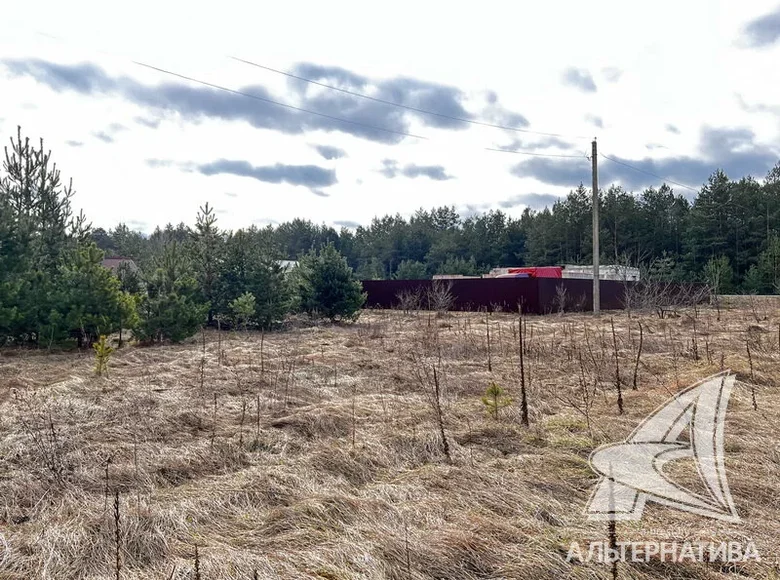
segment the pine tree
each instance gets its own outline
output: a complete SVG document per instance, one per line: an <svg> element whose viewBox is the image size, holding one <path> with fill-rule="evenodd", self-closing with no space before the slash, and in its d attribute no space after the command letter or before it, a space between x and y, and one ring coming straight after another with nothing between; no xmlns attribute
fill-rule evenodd
<svg viewBox="0 0 780 580"><path fill-rule="evenodd" d="M91 242L87 245L82 245L69 253L67 263L62 267L58 288L56 310L61 314L62 330L78 336L80 345L83 340L92 343L102 334L108 334L118 331L122 326L131 327L136 323L136 311L134 299L120 288L120 282L109 269L102 266L103 253Z"/></svg>
<svg viewBox="0 0 780 580"><path fill-rule="evenodd" d="M231 301L229 304L233 319L236 325L242 327L246 330L249 322L255 315L256 301L254 295L246 291L245 293Z"/></svg>
<svg viewBox="0 0 780 580"><path fill-rule="evenodd" d="M311 315L325 317L333 321L338 319L347 320L354 320L358 317L366 296L359 281L355 279L353 271L331 243L318 252L312 251L301 259L295 274L299 295L301 309Z"/></svg>
<svg viewBox="0 0 780 580"><path fill-rule="evenodd" d="M107 343L105 335L101 335L97 341L93 344L93 348L95 351L95 372L97 376L108 375L108 362L112 353L114 352L114 349Z"/></svg>
<svg viewBox="0 0 780 580"><path fill-rule="evenodd" d="M208 305L201 302L198 285L192 274L190 264L177 242L172 242L164 247L162 255L156 259L156 268L147 285L147 294L140 302L138 309L139 319L132 332L140 340L146 342L161 342L165 340L179 342L193 335L204 324L208 310Z"/></svg>
<svg viewBox="0 0 780 580"><path fill-rule="evenodd" d="M224 238L217 226L217 218L213 209L207 202L199 211L196 220L195 229L190 232L191 242L192 264L202 300L208 305L208 325L212 324L216 306L218 301L218 275L223 256L224 244Z"/></svg>
<svg viewBox="0 0 780 580"><path fill-rule="evenodd" d="M216 311L221 315L231 315L230 302L248 292L255 297L255 309L249 320L264 329L269 329L279 324L290 311L292 307L292 288L286 272L274 257L279 254L269 244L264 233L255 229L239 230L229 235L226 241L224 257L219 275L219 298Z"/></svg>
<svg viewBox="0 0 780 580"><path fill-rule="evenodd" d="M504 389L495 383L491 383L482 399L482 401L486 408L489 415L493 416L495 420L499 419L500 410L511 405L512 403L512 399L506 396Z"/></svg>

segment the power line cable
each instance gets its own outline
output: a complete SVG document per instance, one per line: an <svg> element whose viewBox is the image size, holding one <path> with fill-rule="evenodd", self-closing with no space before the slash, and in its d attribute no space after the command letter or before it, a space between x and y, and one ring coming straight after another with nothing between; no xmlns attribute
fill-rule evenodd
<svg viewBox="0 0 780 580"><path fill-rule="evenodd" d="M136 65L215 89L282 107L365 128L398 135L429 141L428 137L351 120L292 105L257 95L234 89L192 77L123 56ZM563 134L539 132L513 127L491 124L473 120L450 116L375 98L355 92L354 95L419 112L474 124L541 135L567 137ZM581 158L582 156L576 155L541 153L524 150L516 150L486 147L481 148L488 151L530 156L558 158ZM350 94L354 92L331 86L254 63L235 57L230 57L236 60L275 72L317 84ZM37 30L34 33L63 43L72 44L68 39ZM96 49L99 53L115 56L112 52Z"/></svg>
<svg viewBox="0 0 780 580"><path fill-rule="evenodd" d="M132 60L134 64L166 74L182 79L227 92L237 95L242 96L278 106L318 116L340 122L393 134L425 140L429 138L405 132L381 127L347 119L299 107L241 91L233 89L171 71L138 61Z"/></svg>
<svg viewBox="0 0 780 580"><path fill-rule="evenodd" d="M629 168L635 171L661 180L686 189L696 192L698 192L698 189L692 187L672 180L667 178L639 168L632 165L608 156L602 153L599 153L600 156L612 162Z"/></svg>
<svg viewBox="0 0 780 580"><path fill-rule="evenodd" d="M226 87L142 62L123 56L134 64L182 79L240 96L337 121L383 132L425 140L430 138L410 133L390 129L339 117L277 101L242 91ZM535 131L514 127L492 124L474 120L451 116L373 97L326 84L235 57L229 57L235 60L287 76L345 93L390 105L399 107L422 113L478 125L539 135L584 139L584 137L578 137L555 133L550 133ZM522 150L514 150L486 147L482 149L489 151L531 156L562 158L579 158L579 155L554 154L548 154ZM62 43L73 44L70 40L35 29L34 33ZM100 49L94 49L98 52L111 56L116 56L108 51Z"/></svg>
<svg viewBox="0 0 780 580"><path fill-rule="evenodd" d="M587 156L583 155L559 154L553 154L541 153L519 150L515 150L495 148L486 147L483 149L490 151L505 153L525 155L532 156L549 157L558 158L566 158L587 159Z"/></svg>
<svg viewBox="0 0 780 580"><path fill-rule="evenodd" d="M339 87L304 77L285 71L230 55L231 59L274 73L353 96L384 104L401 108L419 113L470 124L511 131L546 136L579 139L587 139L586 137L561 134L557 133L536 131L528 129L485 122L441 113L383 99L355 91Z"/></svg>
<svg viewBox="0 0 780 580"><path fill-rule="evenodd" d="M472 124L537 135L578 139L590 139L582 136L537 131L495 124L443 114L390 101L323 83L241 58L230 56L231 59L272 72L351 95L417 112ZM186 80L256 100L350 124L393 134L428 140L426 137L367 124L314 111L225 87L190 77L138 61L127 59L135 64ZM523 155L560 158L579 158L580 155L546 154L520 150L510 150L484 147L489 151L510 153ZM698 189L665 178L601 154L604 158L650 176L654 177L693 191ZM35 34L68 44L72 44L71 40L34 29ZM114 56L114 54L105 50L95 49L101 53ZM582 156L589 159L587 154L583 152Z"/></svg>
<svg viewBox="0 0 780 580"><path fill-rule="evenodd" d="M302 112L324 117L329 119L379 131L430 141L428 137L385 128L330 115L284 103L249 93L233 89L220 85L185 75L138 61L132 60L134 64L185 80L241 96ZM580 155L550 154L519 150L508 150L485 147L484 150L532 156L564 158L580 158Z"/></svg>

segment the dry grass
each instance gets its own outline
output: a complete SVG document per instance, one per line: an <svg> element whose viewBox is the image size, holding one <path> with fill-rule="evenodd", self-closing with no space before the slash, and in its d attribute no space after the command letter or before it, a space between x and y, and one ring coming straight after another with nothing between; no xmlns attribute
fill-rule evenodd
<svg viewBox="0 0 780 580"><path fill-rule="evenodd" d="M531 427L520 426L517 316L491 314L491 372L488 368L485 315L369 312L355 326L298 326L265 336L262 372L259 334L223 334L224 364L219 364L217 332L207 332L205 354L198 338L185 345L150 348L123 348L112 357L109 377L95 378L90 355L5 351L0 354L0 498L0 528L6 547L0 561L0 578L102 579L116 577L115 491L119 491L121 579L195 579L195 546L202 579L285 578L368 579L607 578L607 566L566 564L568 543L606 540L606 524L588 523L582 511L596 480L586 460L599 443L623 440L645 415L679 389L724 367L737 371L740 382L729 405L726 432L730 485L743 522L732 527L649 503L640 523L618 523L618 537L632 540L753 539L764 560L740 568L741 577L779 578L775 540L780 530L780 470L778 374L780 370L779 315L775 301L746 304L732 301L719 320L710 309L667 320L614 313L615 341L608 316L569 315L527 318L525 363ZM734 576L715 566L688 564L623 564L620 578L717 578ZM479 399L493 380L515 400L495 421ZM435 366L440 386L441 412L453 462L445 460L431 378ZM617 347L625 412L617 414L614 343ZM638 390L631 390L641 320L644 328ZM596 393L589 406L576 405L582 382ZM757 411L753 411L746 341L750 341ZM694 471L682 468L679 476L694 481Z"/></svg>

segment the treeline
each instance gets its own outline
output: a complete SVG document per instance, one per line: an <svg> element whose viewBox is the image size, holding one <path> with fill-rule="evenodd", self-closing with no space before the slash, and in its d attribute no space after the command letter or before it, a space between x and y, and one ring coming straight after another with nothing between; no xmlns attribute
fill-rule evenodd
<svg viewBox="0 0 780 580"><path fill-rule="evenodd" d="M361 285L333 244L322 244L300 256L299 265L291 270L284 268L263 232L255 230L220 231L213 210L207 205L200 210L193 228L182 227L148 239L119 227L108 238L98 230L92 230L84 215L72 215L72 185L63 185L60 174L41 141L37 148L22 138L21 128L6 150L0 182L0 343L31 343L44 346L70 339L92 342L100 336L131 328L134 338L148 343L166 340L179 341L195 333L202 325L215 322L234 326L272 328L291 313L302 312L335 320L355 319L365 299ZM139 269L126 262L117 267L116 276L102 264L107 239L142 264Z"/></svg>
<svg viewBox="0 0 780 580"><path fill-rule="evenodd" d="M331 244L345 257L360 279L422 279L437 274L477 275L497 266L592 264L592 213L591 192L581 185L559 201L541 211L526 209L518 219L497 210L462 218L451 206L417 211L408 220L399 215L376 218L367 226L337 229L300 219L278 225L242 230L255 244L281 259L295 260L312 250ZM766 177L763 184L748 176L734 182L721 171L714 172L692 203L666 185L634 194L614 185L600 192L600 262L639 266L646 275L677 281L711 281L713 271L717 271L720 292L776 293L780 282L780 162ZM168 225L157 229L148 237L121 225L111 231L95 230L93 239L107 253L133 257L146 269L168 242L187 240L189 227Z"/></svg>
<svg viewBox="0 0 780 580"><path fill-rule="evenodd" d="M17 341L50 344L71 337L86 341L125 328L142 341L181 340L206 323L273 328L290 313L302 312L335 320L355 318L364 300L358 279L423 279L438 273L476 275L500 266L591 263L591 193L582 185L543 211L525 210L518 219L497 211L462 218L451 206L417 211L408 220L398 215L376 218L367 226L340 230L298 219L280 225L223 231L209 205L202 207L193 225L168 225L147 236L121 225L111 230L92 229L83 215L72 215L72 186L63 182L49 152L21 137L21 129L6 150L0 182L0 342ZM780 163L760 183L749 176L734 182L721 172L714 172L692 203L665 185L636 195L614 186L600 192L602 262L639 266L647 277L675 281L707 281L718 292L776 293L780 288ZM139 267L121 266L115 276L100 264L104 255L132 258ZM282 260L297 260L299 266L288 270Z"/></svg>

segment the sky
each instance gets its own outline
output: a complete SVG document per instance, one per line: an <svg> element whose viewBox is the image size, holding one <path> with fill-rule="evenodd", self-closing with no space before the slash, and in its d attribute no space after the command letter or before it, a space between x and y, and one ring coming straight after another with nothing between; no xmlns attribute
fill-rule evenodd
<svg viewBox="0 0 780 580"><path fill-rule="evenodd" d="M679 0L638 3L624 0L472 3L444 1L343 2L138 1L121 10L105 2L19 2L5 7L0 40L0 136L6 145L20 125L24 136L43 140L66 179L73 178L75 210L82 209L95 227L111 228L122 222L146 233L167 223L193 223L199 207L208 202L216 209L221 227L228 229L279 223L298 217L340 228L368 225L373 217L447 205L466 215L496 209L518 216L526 206L538 210L591 178L590 141L599 143L600 185L618 184L634 192L672 180L676 191L690 198L718 167L735 179L749 174L761 180L780 157L780 5L777 1Z"/></svg>

